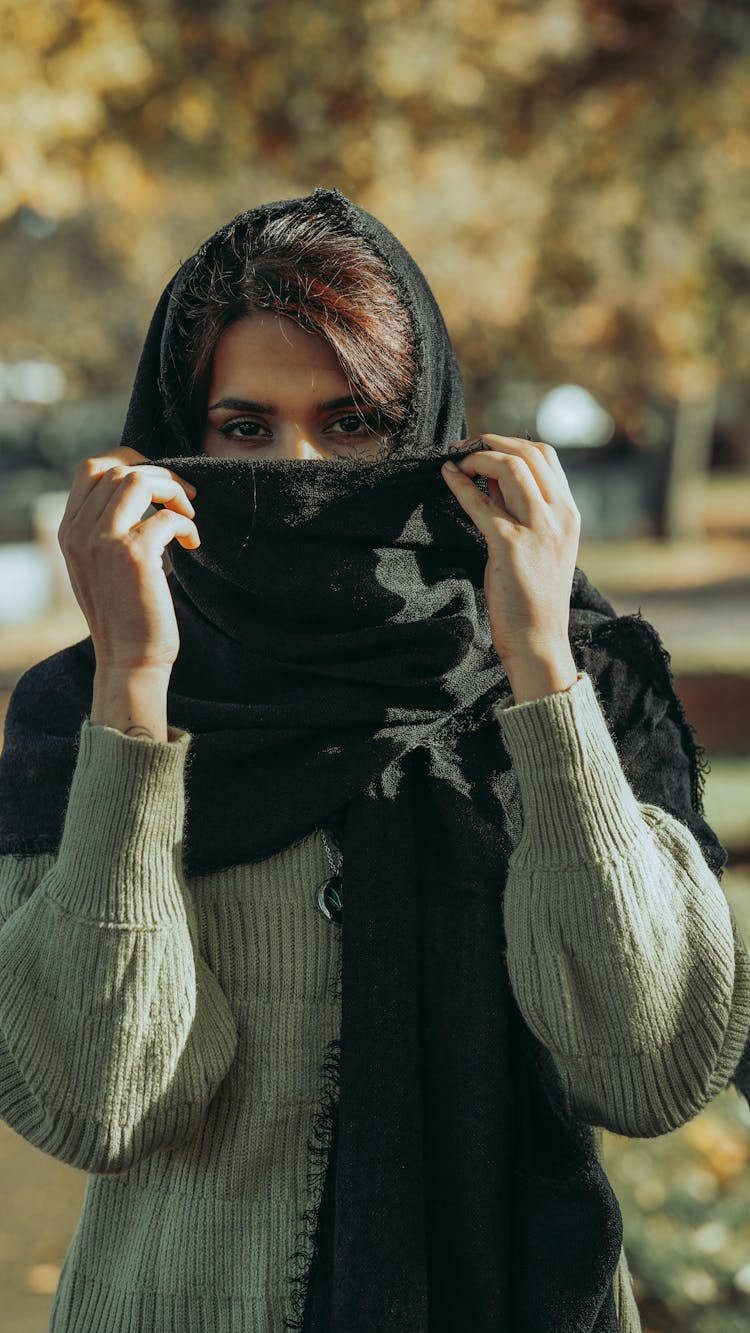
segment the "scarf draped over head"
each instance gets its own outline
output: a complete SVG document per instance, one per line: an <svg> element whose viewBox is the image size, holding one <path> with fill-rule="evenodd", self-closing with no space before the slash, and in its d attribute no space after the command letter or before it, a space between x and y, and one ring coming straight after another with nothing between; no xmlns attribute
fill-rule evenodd
<svg viewBox="0 0 750 1333"><path fill-rule="evenodd" d="M518 786L492 705L511 692L506 673L493 648L483 585L486 543L439 473L452 444L471 453L458 364L438 306L418 266L387 228L335 190L318 189L305 199L261 205L221 229L176 273L157 306L138 367L122 442L194 483L199 549L170 544L168 573L181 639L168 696L168 722L191 731L183 866L190 876L265 857L325 825L342 845L341 1033L323 1062L315 1140L307 1146L316 1206L290 1248L288 1326L316 1333L617 1333L612 1282L623 1237L619 1206L596 1155L593 1128L569 1116L555 1062L524 1024L509 985L502 908L508 859L520 836L523 815ZM175 316L183 285L207 252L270 217L300 204L367 240L386 263L413 324L417 379L397 445L383 461L214 459L197 453L183 416ZM702 818L698 753L657 635L640 617L620 617L577 568L570 598L570 641L578 666L592 674L636 796L671 808L692 827L714 872L724 864L724 851ZM58 847L82 719L90 710L95 656L88 638L30 670L13 693L0 772L0 850L25 853ZM669 756L649 749L657 722L690 759L688 786L670 776Z"/></svg>

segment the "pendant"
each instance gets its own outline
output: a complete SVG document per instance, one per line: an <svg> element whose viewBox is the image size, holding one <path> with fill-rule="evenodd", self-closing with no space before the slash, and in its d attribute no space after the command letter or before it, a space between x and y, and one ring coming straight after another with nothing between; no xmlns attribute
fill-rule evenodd
<svg viewBox="0 0 750 1333"><path fill-rule="evenodd" d="M329 920L339 924L342 920L341 874L336 874L319 886L317 892L317 905L322 914Z"/></svg>

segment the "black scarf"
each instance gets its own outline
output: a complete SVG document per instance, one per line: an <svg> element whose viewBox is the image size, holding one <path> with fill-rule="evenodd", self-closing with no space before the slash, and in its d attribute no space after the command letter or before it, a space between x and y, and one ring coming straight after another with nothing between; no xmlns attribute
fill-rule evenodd
<svg viewBox="0 0 750 1333"><path fill-rule="evenodd" d="M141 357L122 441L194 482L201 548L189 552L172 542L170 578L182 641L169 688L168 721L193 733L187 773L186 870L190 875L268 856L322 825L335 829L343 850L342 1028L321 1069L321 1100L308 1160L316 1197L290 1268L289 1327L332 1333L616 1333L612 1279L622 1240L621 1210L595 1152L594 1130L569 1114L555 1061L527 1029L513 997L506 968L502 905L508 859L522 829L518 784L491 705L509 694L508 677L491 644L483 581L485 543L439 475L450 442L468 437L459 368L439 310L419 268L386 228L335 191L320 189L307 203L368 238L389 265L414 323L418 378L406 428L394 455L380 462L240 461L194 456L181 419L172 352L174 298L200 254L249 220L288 206L284 200L235 219L182 267L159 301ZM668 657L654 629L638 616L620 617L577 568L571 593L570 642L577 665L592 676L634 794L683 818L698 839L711 870L720 874L726 853L702 817L700 752L675 692ZM90 711L94 655L88 638L29 670L12 695L0 768L0 851L54 851L59 844L81 722Z"/></svg>

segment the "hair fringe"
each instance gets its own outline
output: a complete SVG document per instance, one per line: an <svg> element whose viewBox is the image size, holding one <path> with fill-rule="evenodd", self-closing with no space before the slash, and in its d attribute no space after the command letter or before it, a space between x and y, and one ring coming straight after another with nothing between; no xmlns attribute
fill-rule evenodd
<svg viewBox="0 0 750 1333"><path fill-rule="evenodd" d="M188 435L194 436L201 425L215 347L225 329L239 318L260 310L270 310L297 320L301 327L328 340L356 397L383 415L389 435L396 435L409 418L417 375L416 337L411 318L384 260L366 239L348 230L342 219L305 201L277 216L240 215L201 246L178 299L170 350L169 385L164 385L168 419L181 418Z"/></svg>

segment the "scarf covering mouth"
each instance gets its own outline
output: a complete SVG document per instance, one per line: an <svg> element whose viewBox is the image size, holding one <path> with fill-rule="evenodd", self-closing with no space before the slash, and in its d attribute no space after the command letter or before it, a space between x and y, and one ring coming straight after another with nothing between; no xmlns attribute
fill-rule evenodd
<svg viewBox="0 0 750 1333"><path fill-rule="evenodd" d="M164 292L150 324L121 441L193 483L201 547L189 552L172 541L167 566L181 637L168 695L168 722L191 731L183 863L190 876L266 857L324 825L335 832L342 849L342 930L341 1033L327 1051L308 1159L313 1205L290 1245L287 1328L334 1333L618 1333L612 1280L623 1240L621 1211L597 1155L593 1127L570 1116L554 1059L529 1031L515 1003L506 968L502 904L508 861L524 823L519 789L492 705L511 693L506 672L493 648L484 591L485 541L444 483L439 467L459 440L459 455L471 452L458 364L437 304L421 271L389 230L335 190L317 189L303 201L342 228L366 236L388 265L413 323L417 369L415 389L396 450L382 462L222 459L198 455L181 418L173 315L183 284L207 250L300 200L262 205L224 227L184 264ZM649 623L616 613L577 567L571 591L569 637L578 668L591 674L635 795L666 807L691 826L715 874L726 855L702 817L698 747L674 688L667 654ZM0 852L57 850L82 721L89 714L95 658L88 638L27 671L12 697L0 770ZM662 721L675 748L690 755L691 791L670 787L670 753L653 754L651 737Z"/></svg>

